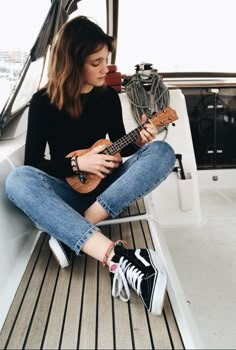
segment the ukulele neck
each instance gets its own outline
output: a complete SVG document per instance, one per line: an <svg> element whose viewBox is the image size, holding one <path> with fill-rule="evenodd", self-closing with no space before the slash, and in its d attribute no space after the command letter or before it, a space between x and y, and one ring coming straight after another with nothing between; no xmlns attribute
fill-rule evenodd
<svg viewBox="0 0 236 350"><path fill-rule="evenodd" d="M124 148L133 142L136 141L139 136L140 131L143 129L143 125L141 125L139 126L133 130L116 141L109 146L103 153L105 154L114 155L117 153L118 153Z"/></svg>

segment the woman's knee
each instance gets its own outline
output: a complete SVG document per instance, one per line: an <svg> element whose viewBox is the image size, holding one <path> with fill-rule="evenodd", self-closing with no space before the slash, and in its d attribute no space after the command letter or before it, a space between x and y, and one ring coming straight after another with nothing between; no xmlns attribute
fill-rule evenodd
<svg viewBox="0 0 236 350"><path fill-rule="evenodd" d="M8 176L7 177L5 182L5 186L6 192L8 196L13 192L17 191L18 190L20 192L22 188L23 186L24 188L24 183L27 183L30 175L30 177L32 177L32 173L34 168L27 166L19 166L12 170Z"/></svg>
<svg viewBox="0 0 236 350"><path fill-rule="evenodd" d="M149 144L149 146L152 153L153 154L158 156L159 157L163 157L168 159L173 162L177 161L176 160L175 153L173 149L167 142L163 141L155 141Z"/></svg>
<svg viewBox="0 0 236 350"><path fill-rule="evenodd" d="M167 142L163 141L154 141L154 142L150 144L152 153L154 158L152 158L152 167L153 173L157 174L158 177L161 174L162 179L166 177L173 169L175 165L176 161L176 158L175 153L173 149Z"/></svg>
<svg viewBox="0 0 236 350"><path fill-rule="evenodd" d="M151 147L151 151L155 159L153 159L153 164L156 164L157 168L160 168L160 165L164 170L165 168L168 173L174 168L176 162L176 158L175 153L173 149L167 142L163 141L155 141L148 145L152 146Z"/></svg>

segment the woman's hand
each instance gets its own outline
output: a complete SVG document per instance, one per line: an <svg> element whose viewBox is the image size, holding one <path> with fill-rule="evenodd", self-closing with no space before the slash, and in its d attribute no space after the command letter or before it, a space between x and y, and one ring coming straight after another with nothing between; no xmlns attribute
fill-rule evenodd
<svg viewBox="0 0 236 350"><path fill-rule="evenodd" d="M77 162L79 167L79 170L82 171L92 173L96 175L101 178L104 178L114 170L112 169L118 168L120 164L122 161L122 157L118 154L117 154L113 156L111 155L101 154L102 150L103 152L107 146L99 146L94 148L88 152L82 155L77 158Z"/></svg>
<svg viewBox="0 0 236 350"><path fill-rule="evenodd" d="M144 128L140 131L140 136L136 141L136 145L139 147L141 147L150 142L156 137L157 133L157 128L150 122L148 122L147 116L143 114L141 119L144 124ZM144 122L147 121L147 123Z"/></svg>

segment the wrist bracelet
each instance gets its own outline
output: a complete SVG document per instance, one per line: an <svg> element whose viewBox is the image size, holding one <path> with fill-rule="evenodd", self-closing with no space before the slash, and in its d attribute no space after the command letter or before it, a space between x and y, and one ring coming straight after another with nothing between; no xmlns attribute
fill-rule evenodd
<svg viewBox="0 0 236 350"><path fill-rule="evenodd" d="M80 171L77 159L78 159L79 156L78 155L71 157L71 166L74 173L82 183L85 183L87 178L86 175L86 173L82 171Z"/></svg>
<svg viewBox="0 0 236 350"><path fill-rule="evenodd" d="M78 165L76 160L77 159L75 158L79 156L73 156L71 159L71 165L73 172L77 175L79 175L79 170Z"/></svg>

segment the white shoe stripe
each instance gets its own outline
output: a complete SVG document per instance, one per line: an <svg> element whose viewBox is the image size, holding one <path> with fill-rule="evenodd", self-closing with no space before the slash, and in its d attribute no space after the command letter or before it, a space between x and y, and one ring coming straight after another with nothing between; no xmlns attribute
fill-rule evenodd
<svg viewBox="0 0 236 350"><path fill-rule="evenodd" d="M146 267L149 266L151 265L144 259L146 258L143 258L140 254L140 249L138 249L135 251L135 255Z"/></svg>

